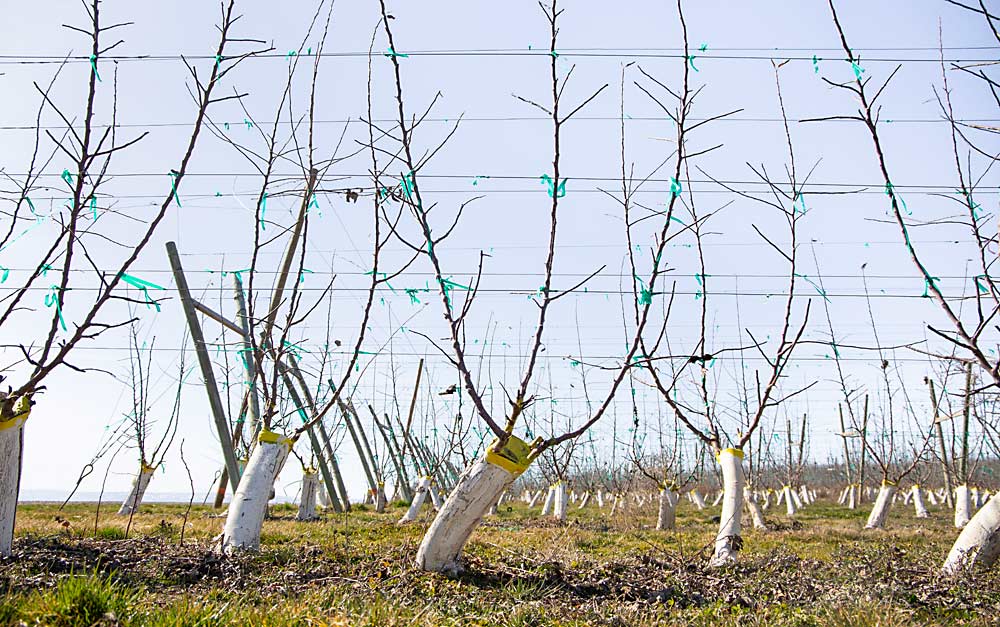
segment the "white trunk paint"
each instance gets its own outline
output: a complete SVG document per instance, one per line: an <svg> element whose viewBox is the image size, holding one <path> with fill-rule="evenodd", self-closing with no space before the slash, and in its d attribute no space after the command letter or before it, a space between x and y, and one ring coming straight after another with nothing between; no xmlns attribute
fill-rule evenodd
<svg viewBox="0 0 1000 627"><path fill-rule="evenodd" d="M609 513L610 516L614 516L621 502L621 498L620 495L615 495L613 503Z"/></svg>
<svg viewBox="0 0 1000 627"><path fill-rule="evenodd" d="M858 502L859 488L856 484L849 487L848 504L849 509L853 510L857 508Z"/></svg>
<svg viewBox="0 0 1000 627"><path fill-rule="evenodd" d="M751 515L752 522L755 529L767 531L768 529L764 516L763 511L758 501L756 493L749 491L745 494L746 505Z"/></svg>
<svg viewBox="0 0 1000 627"><path fill-rule="evenodd" d="M805 485L800 487L799 494L800 506L807 505L811 503L811 499L808 490Z"/></svg>
<svg viewBox="0 0 1000 627"><path fill-rule="evenodd" d="M794 503L796 511L803 508L803 503L799 496L798 492L794 489L790 489L788 495Z"/></svg>
<svg viewBox="0 0 1000 627"><path fill-rule="evenodd" d="M538 500L541 498L542 490L538 490L532 495L528 504L528 508L532 508L536 505Z"/></svg>
<svg viewBox="0 0 1000 627"><path fill-rule="evenodd" d="M702 495L696 490L690 490L690 497L693 503L694 503L698 510L703 510L707 507L704 499Z"/></svg>
<svg viewBox="0 0 1000 627"><path fill-rule="evenodd" d="M553 515L559 522L566 522L568 500L567 495L567 485L561 481L557 483L555 491L555 499Z"/></svg>
<svg viewBox="0 0 1000 627"><path fill-rule="evenodd" d="M903 502L904 506L910 504L912 498L913 492L912 487L911 490L905 492L902 497Z"/></svg>
<svg viewBox="0 0 1000 627"><path fill-rule="evenodd" d="M724 495L724 491L719 491L716 496L714 500L713 499L712 507L718 506L720 502L721 502Z"/></svg>
<svg viewBox="0 0 1000 627"><path fill-rule="evenodd" d="M431 497L433 507L435 511L439 511L443 505L443 500L440 493L435 486L431 483L428 488L428 491Z"/></svg>
<svg viewBox="0 0 1000 627"><path fill-rule="evenodd" d="M671 530L675 528L677 495L667 488L664 488L659 491L658 504L658 515L657 519L656 530L660 531Z"/></svg>
<svg viewBox="0 0 1000 627"><path fill-rule="evenodd" d="M430 486L430 478L425 476L420 479L416 487L410 506L407 511L397 523L402 524L415 521L417 518L427 496Z"/></svg>
<svg viewBox="0 0 1000 627"><path fill-rule="evenodd" d="M222 538L221 549L226 555L241 550L259 550L262 528L274 482L279 474L291 449L292 442L284 438L276 437L276 441L259 441L252 454L244 470L229 507ZM270 432L262 432L262 438Z"/></svg>
<svg viewBox="0 0 1000 627"><path fill-rule="evenodd" d="M762 508L765 512L770 507L771 503L770 499L771 489L763 491L764 497Z"/></svg>
<svg viewBox="0 0 1000 627"><path fill-rule="evenodd" d="M330 507L330 501L323 482L321 482L318 488L318 502L322 507L326 508Z"/></svg>
<svg viewBox="0 0 1000 627"><path fill-rule="evenodd" d="M437 515L423 538L418 550L416 561L418 567L426 571L454 573L460 570L459 556L468 539L488 509L513 482L516 476L507 470L480 458L463 472L440 512Z"/></svg>
<svg viewBox="0 0 1000 627"><path fill-rule="evenodd" d="M886 520L892 504L893 498L897 489L895 485L884 481L880 488L871 512L865 526L866 529L884 529Z"/></svg>
<svg viewBox="0 0 1000 627"><path fill-rule="evenodd" d="M547 493L543 506L541 513L542 517L549 515L553 511L554 507L554 503L556 496L556 491L554 485L549 487Z"/></svg>
<svg viewBox="0 0 1000 627"><path fill-rule="evenodd" d="M797 510L793 497L794 493L789 485L785 485L782 490L781 499L786 503L786 513L788 517L794 516Z"/></svg>
<svg viewBox="0 0 1000 627"><path fill-rule="evenodd" d="M153 476L155 469L143 463L140 468L140 471L134 479L132 485L131 491L119 509L117 514L127 516L137 512L142 503L144 495Z"/></svg>
<svg viewBox="0 0 1000 627"><path fill-rule="evenodd" d="M578 509L582 509L589 503L591 496L591 492L586 492L580 502L579 506L578 504Z"/></svg>
<svg viewBox="0 0 1000 627"><path fill-rule="evenodd" d="M742 465L743 453L737 449L726 448L720 452L717 459L722 468L724 493L719 529L715 542L715 552L710 562L710 566L719 566L736 561L742 542L741 534L741 517L744 504L744 475Z"/></svg>
<svg viewBox="0 0 1000 627"><path fill-rule="evenodd" d="M942 568L944 574L955 574L971 566L991 567L1000 555L1000 499L995 497L990 499L971 519L965 526L952 548Z"/></svg>
<svg viewBox="0 0 1000 627"><path fill-rule="evenodd" d="M596 495L598 507L599 509L603 509L604 507L604 495L602 490L598 490Z"/></svg>
<svg viewBox="0 0 1000 627"><path fill-rule="evenodd" d="M14 530L23 452L23 432L24 424L30 413L30 406L25 409L25 404L29 402L25 397L18 401L18 409L15 409L15 418L5 422L0 422L0 557L9 557L12 553Z"/></svg>
<svg viewBox="0 0 1000 627"><path fill-rule="evenodd" d="M922 491L918 483L911 488L910 494L915 508L915 514L917 518L929 518L929 513L924 503L923 498Z"/></svg>
<svg viewBox="0 0 1000 627"><path fill-rule="evenodd" d="M982 502L980 492L978 488L975 487L971 488L971 493L970 500L975 511L977 510L982 506Z"/></svg>
<svg viewBox="0 0 1000 627"><path fill-rule="evenodd" d="M928 490L928 500L931 505L936 506L939 504L937 496L934 490Z"/></svg>
<svg viewBox="0 0 1000 627"><path fill-rule="evenodd" d="M971 519L971 497L969 487L963 484L957 487L955 493L954 527L958 529L963 529Z"/></svg>
<svg viewBox="0 0 1000 627"><path fill-rule="evenodd" d="M377 483L377 493L375 499L376 513L383 513L387 504L387 500L385 492L384 483Z"/></svg>
<svg viewBox="0 0 1000 627"><path fill-rule="evenodd" d="M319 480L318 473L314 470L307 470L303 473L302 486L299 506L296 519L300 521L309 521L317 519L318 515L316 511L317 495L319 484Z"/></svg>
<svg viewBox="0 0 1000 627"><path fill-rule="evenodd" d="M840 505L844 505L846 501L849 488L844 488L841 492L837 502L839 506Z"/></svg>

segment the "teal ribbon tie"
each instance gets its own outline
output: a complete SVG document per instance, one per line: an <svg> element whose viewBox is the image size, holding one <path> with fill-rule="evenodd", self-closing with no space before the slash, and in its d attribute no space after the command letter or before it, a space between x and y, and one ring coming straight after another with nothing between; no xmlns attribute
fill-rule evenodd
<svg viewBox="0 0 1000 627"><path fill-rule="evenodd" d="M551 177L544 173L540 178L547 186L547 192L550 198L560 198L566 196L566 191L565 187L568 179L562 179L557 186Z"/></svg>
<svg viewBox="0 0 1000 627"><path fill-rule="evenodd" d="M89 57L90 64L93 72L98 82L103 82L97 69L97 59L96 55L91 54Z"/></svg>
<svg viewBox="0 0 1000 627"><path fill-rule="evenodd" d="M176 184L179 173L172 171L168 173L171 180L171 187L172 193L176 201L179 208L182 206L177 189Z"/></svg>
<svg viewBox="0 0 1000 627"><path fill-rule="evenodd" d="M122 281L134 287L142 292L146 299L147 303L147 307L153 306L157 312L161 312L161 307L148 293L149 289L163 290L166 288L150 282L128 274L123 273L119 275Z"/></svg>
<svg viewBox="0 0 1000 627"><path fill-rule="evenodd" d="M59 297L60 293L60 288L56 285L51 285L49 293L45 295L44 302L47 307L55 307L58 317L60 325L64 332L68 330L61 310L61 306Z"/></svg>

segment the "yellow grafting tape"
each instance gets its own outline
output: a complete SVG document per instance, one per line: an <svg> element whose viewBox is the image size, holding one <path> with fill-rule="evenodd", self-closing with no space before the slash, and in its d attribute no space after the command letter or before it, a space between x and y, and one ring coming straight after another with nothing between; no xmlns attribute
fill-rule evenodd
<svg viewBox="0 0 1000 627"><path fill-rule="evenodd" d="M742 460L744 457L744 453L741 449L733 448L727 448L720 451L716 456L717 461L721 461L721 457L723 453L728 453Z"/></svg>
<svg viewBox="0 0 1000 627"><path fill-rule="evenodd" d="M265 429L262 429L258 437L258 443L270 443L288 445L290 449L293 443L290 439L279 434Z"/></svg>
<svg viewBox="0 0 1000 627"><path fill-rule="evenodd" d="M530 465L533 460L530 446L518 437L510 435L506 444L501 450L496 450L497 440L493 441L487 449L486 458L487 462L504 469L516 477L523 473Z"/></svg>
<svg viewBox="0 0 1000 627"><path fill-rule="evenodd" d="M154 472L156 468L143 462L141 465L141 473L150 473Z"/></svg>
<svg viewBox="0 0 1000 627"><path fill-rule="evenodd" d="M22 396L17 401L13 411L14 415L12 418L6 421L0 421L0 432L7 429L21 427L29 417L31 411L30 396Z"/></svg>
<svg viewBox="0 0 1000 627"><path fill-rule="evenodd" d="M897 485L896 482L895 482L888 480L883 480L882 485L883 486L891 486L895 487Z"/></svg>

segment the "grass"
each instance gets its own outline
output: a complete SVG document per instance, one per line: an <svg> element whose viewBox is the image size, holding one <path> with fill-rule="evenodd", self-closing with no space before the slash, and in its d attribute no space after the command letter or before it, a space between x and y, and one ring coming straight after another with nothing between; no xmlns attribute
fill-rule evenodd
<svg viewBox="0 0 1000 627"><path fill-rule="evenodd" d="M223 559L210 550L225 521L209 508L195 507L179 544L185 506L150 504L134 517L126 540L127 520L105 506L95 528L95 506L26 504L19 508L15 558L0 562L0 625L107 626L263 625L278 627L325 625L488 625L492 626L663 625L801 626L812 625L994 625L1000 608L1000 578L995 572L956 581L939 578L936 571L956 535L946 511L933 509L931 520L917 520L907 506L895 505L886 532L864 531L865 512L821 502L798 513L794 522L771 510L769 518L778 530L764 533L746 530L740 563L717 571L704 567L714 535L717 508L698 512L684 503L678 513L677 532L655 532L655 505L618 512L613 518L593 507L571 511L569 524L558 525L517 504L486 520L466 549L468 571L458 579L423 573L411 565L418 542L432 515L427 509L418 524L396 526L401 508L391 506L385 514L362 510L309 523L295 522L293 509L278 506L264 526L262 552Z"/></svg>

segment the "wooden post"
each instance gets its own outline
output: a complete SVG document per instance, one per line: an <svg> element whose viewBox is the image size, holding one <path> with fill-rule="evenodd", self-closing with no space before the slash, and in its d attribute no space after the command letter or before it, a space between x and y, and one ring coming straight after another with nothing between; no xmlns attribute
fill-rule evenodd
<svg viewBox="0 0 1000 627"><path fill-rule="evenodd" d="M313 429L310 428L306 431L309 438L313 451L316 455L317 459L331 505L336 513L341 513L343 508L335 482L334 476L331 471L324 457L322 448ZM298 407L303 408L304 406L292 382L289 378L287 373L287 369L282 368L281 372L284 384L292 400Z"/></svg>
<svg viewBox="0 0 1000 627"><path fill-rule="evenodd" d="M351 511L349 499L330 439L322 420L316 423L325 448L327 459L339 494L345 511ZM288 354L287 358L290 363L288 369L298 382L312 416L316 416L316 408L314 400L309 390L293 356Z"/></svg>
<svg viewBox="0 0 1000 627"><path fill-rule="evenodd" d="M949 457L944 437L942 425L938 409L938 403L933 380L927 378L926 380L929 386L930 399L933 413L934 424L939 445L943 474L946 495L945 496L946 503L949 508L954 507L953 503L952 486L952 475L949 463Z"/></svg>
<svg viewBox="0 0 1000 627"><path fill-rule="evenodd" d="M372 494L377 494L379 487L373 474L364 450L361 444L352 419L353 407L349 407L342 399L338 399L339 406L344 416L345 422L349 433L357 451L365 475Z"/></svg>
<svg viewBox="0 0 1000 627"><path fill-rule="evenodd" d="M412 501L413 495L405 471L405 465L402 458L398 453L394 445L394 441L378 421L376 412L370 404L368 407L373 417L374 422L384 441L391 460L396 471L398 488L402 493L404 497L407 501Z"/></svg>
<svg viewBox="0 0 1000 627"><path fill-rule="evenodd" d="M235 493L240 477L240 472L232 442L232 436L221 400L202 330L198 321L194 305L189 290L175 242L166 242L166 249L171 267L191 336L199 362L216 428L223 454L230 484Z"/></svg>
<svg viewBox="0 0 1000 627"><path fill-rule="evenodd" d="M842 405L838 403L838 411L841 430L841 435L843 443L845 459L845 463L847 483L849 487L852 485L852 479L850 453L848 442L848 438L844 421L843 410Z"/></svg>

